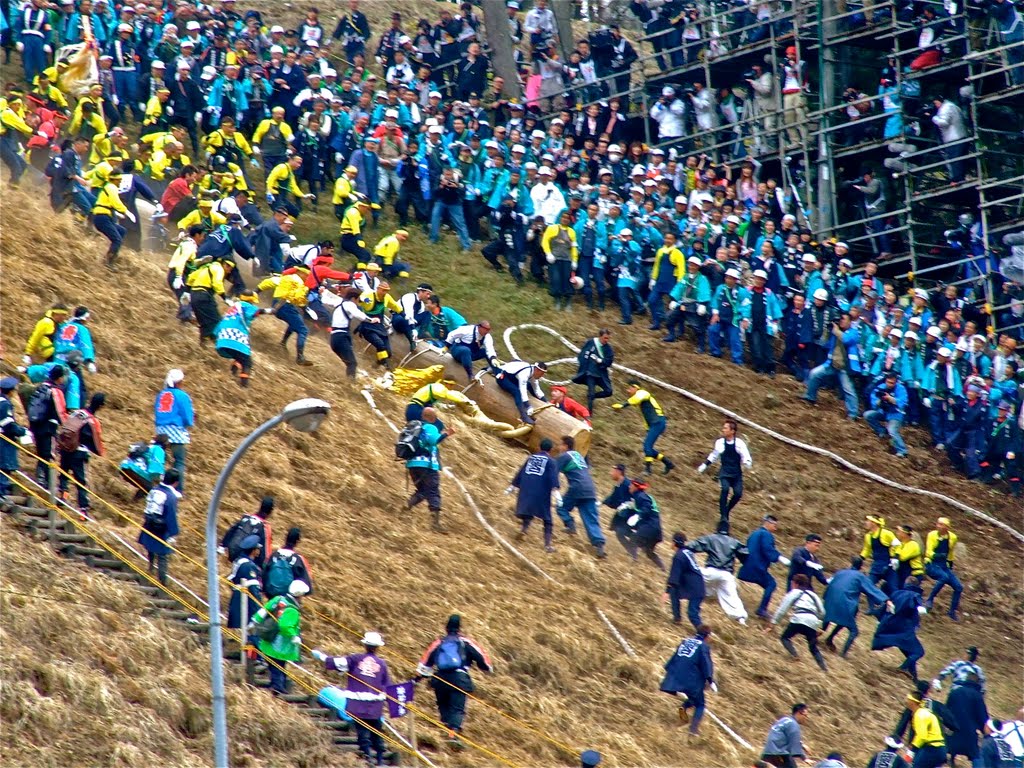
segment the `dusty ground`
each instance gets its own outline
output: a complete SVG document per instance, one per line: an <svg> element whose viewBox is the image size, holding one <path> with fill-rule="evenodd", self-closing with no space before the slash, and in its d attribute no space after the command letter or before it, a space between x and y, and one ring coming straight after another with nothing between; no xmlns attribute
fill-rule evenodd
<svg viewBox="0 0 1024 768"><path fill-rule="evenodd" d="M273 317L256 321L256 379L248 392L230 382L222 360L197 349L194 329L175 324L159 261L126 256L126 269L113 278L98 269L102 245L65 219L54 221L21 195L8 196L4 219L3 342L16 353L39 314L56 299L91 306L101 371L91 384L111 395L104 428L114 452L150 433L150 402L168 366L183 365L200 417L192 453L182 549L195 558L200 552L201 512L217 469L239 438L282 404L298 396L321 395L336 408L316 439L280 429L254 449L234 477L222 516L233 519L269 491L280 501L274 530L301 523L318 586L307 619L306 642L339 651L352 648L352 632L381 629L399 678L411 674L414 660L452 610L464 613L468 628L495 656L498 675L479 680L479 697L529 725L524 727L474 702L467 736L515 765L571 764L566 752L539 734L575 749L598 747L612 766L740 765L751 757L708 721L700 741L686 745L669 700L656 692L660 665L679 638L658 602L664 577L646 564L632 566L613 543L609 561L599 565L578 545L560 538L556 555L544 555L536 534L522 548L566 587L545 585L490 540L451 485L444 483L450 537L432 535L424 512L402 513L403 472L390 458L392 436L368 411L320 336L310 343L316 367L302 372L275 346L281 328ZM745 533L767 510L781 516L780 546L790 550L811 529L826 535L824 559L829 568L840 568L858 545L858 522L866 509L924 528L939 514L952 514L967 546L965 621L957 626L938 615L925 618L923 674L932 675L967 644L979 644L991 679L990 708L1004 715L1019 705L1021 558L1017 543L944 507L894 492L754 433L748 436L758 465L748 481L748 497L735 513L736 530ZM814 756L837 748L858 761L870 754L893 721L907 685L890 673L900 656L869 653L864 637L847 662L831 658L827 676L803 659L790 663L774 640L727 622L716 605L706 607L707 618L718 628L716 658L721 689L710 707L757 747L770 721L797 699L811 701L816 713L805 733ZM859 448L843 454L896 476L911 474L860 428L847 426L828 406L808 414L793 404L785 383L766 388L750 372L693 355L685 345L667 351L636 327L614 337L623 360L820 445L852 440ZM480 258L450 255L450 241L429 250L418 233L408 249L418 278L427 275L451 303L470 318L488 315L497 328L525 315L580 339L611 318L549 312L546 296L531 288L519 291L483 268ZM667 531L707 532L716 518L717 484L692 472L717 429L719 417L667 393L659 393L672 422L664 447L681 465L678 473L653 483ZM503 490L523 454L516 448L466 428L446 446L445 456L502 534L511 535L516 525ZM594 458L603 491L607 466L620 460L640 467L638 415L598 409ZM1012 523L1021 511L983 488L943 474L924 450L914 448L914 482L953 494ZM98 463L91 470L100 493L139 518L109 465ZM32 731L5 717L7 743L25 744L27 766L41 747L44 726ZM642 656L631 663L597 620L594 606L603 608ZM545 337L520 335L516 346L529 355L563 356ZM500 763L473 751L441 761L474 766ZM198 589L202 581L197 569L177 558L173 570ZM402 402L379 395L380 407L399 420ZM106 523L130 533L132 527L110 511L100 511ZM33 213L15 234L12 207ZM20 706L27 691L8 689L6 706ZM428 749L437 733L425 722L420 729ZM72 729L61 734L72 743L88 735ZM333 234L323 215L306 220ZM741 590L749 607L757 594ZM44 259L60 268L38 270ZM144 748L127 730L122 738ZM157 673L140 666L139 678Z"/></svg>

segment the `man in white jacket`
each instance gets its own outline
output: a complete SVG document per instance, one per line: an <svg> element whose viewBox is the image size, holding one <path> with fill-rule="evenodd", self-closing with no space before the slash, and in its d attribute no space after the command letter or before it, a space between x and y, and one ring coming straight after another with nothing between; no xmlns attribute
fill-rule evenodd
<svg viewBox="0 0 1024 768"><path fill-rule="evenodd" d="M935 111L932 121L938 129L945 145L942 149L946 161L951 183L957 183L964 180L966 171L965 163L960 158L965 154L967 145L961 141L967 137L967 128L963 113L959 107L952 101L937 96L933 100Z"/></svg>
<svg viewBox="0 0 1024 768"><path fill-rule="evenodd" d="M531 188L530 193L536 215L542 216L548 225L557 223L560 214L566 207L566 202L563 193L553 182L553 172L551 168L544 166L538 170L539 182Z"/></svg>
<svg viewBox="0 0 1024 768"><path fill-rule="evenodd" d="M658 101L650 110L650 117L657 122L659 126L658 133L659 141L663 143L668 142L675 145L682 138L685 132L685 103L676 96L675 89L669 86L665 86Z"/></svg>

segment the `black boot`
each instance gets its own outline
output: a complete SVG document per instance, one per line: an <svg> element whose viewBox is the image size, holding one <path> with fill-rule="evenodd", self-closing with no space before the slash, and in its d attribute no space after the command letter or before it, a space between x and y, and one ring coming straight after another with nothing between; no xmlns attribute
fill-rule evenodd
<svg viewBox="0 0 1024 768"><path fill-rule="evenodd" d="M811 652L816 662L820 669L827 672L827 667L824 659L820 651L816 648Z"/></svg>
<svg viewBox="0 0 1024 768"><path fill-rule="evenodd" d="M666 457L663 457L662 461L664 466L663 469L663 474L668 474L675 466L673 462Z"/></svg>
<svg viewBox="0 0 1024 768"><path fill-rule="evenodd" d="M793 644L791 639L787 638L782 638L780 642L792 657L797 658L798 654Z"/></svg>
<svg viewBox="0 0 1024 768"><path fill-rule="evenodd" d="M112 246L108 250L105 256L105 265L107 269L114 272L119 271L116 263L118 256L118 250Z"/></svg>

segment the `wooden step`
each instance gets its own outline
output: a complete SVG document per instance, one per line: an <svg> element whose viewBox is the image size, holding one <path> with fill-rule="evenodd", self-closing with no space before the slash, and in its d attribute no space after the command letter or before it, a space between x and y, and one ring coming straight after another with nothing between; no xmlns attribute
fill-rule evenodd
<svg viewBox="0 0 1024 768"><path fill-rule="evenodd" d="M87 565L95 568L108 570L123 571L128 567L120 560L111 558L107 558L99 556L87 555L85 560ZM108 554L104 549L103 553Z"/></svg>
<svg viewBox="0 0 1024 768"><path fill-rule="evenodd" d="M191 611L181 610L156 609L155 614L159 617L168 620L183 622L190 617L194 615Z"/></svg>
<svg viewBox="0 0 1024 768"><path fill-rule="evenodd" d="M110 577L117 580L129 582L141 582L144 578L139 574L131 570L117 571L109 570L105 573Z"/></svg>
<svg viewBox="0 0 1024 768"><path fill-rule="evenodd" d="M337 731L348 731L353 730L352 726L348 721L335 720L333 721L320 721L316 723L317 727Z"/></svg>
<svg viewBox="0 0 1024 768"><path fill-rule="evenodd" d="M87 534L71 533L58 533L55 537L57 542L64 544L84 544L93 540Z"/></svg>
<svg viewBox="0 0 1024 768"><path fill-rule="evenodd" d="M282 694L278 696L280 700L295 704L305 704L309 702L311 697L310 694L300 693L293 693L289 694Z"/></svg>
<svg viewBox="0 0 1024 768"><path fill-rule="evenodd" d="M48 518L50 514L50 510L45 507L34 507L22 505L18 505L14 507L13 512L27 517L44 518Z"/></svg>
<svg viewBox="0 0 1024 768"><path fill-rule="evenodd" d="M101 559L109 558L110 552L103 548L78 544L67 544L60 547L60 551L63 551L66 555L81 557L89 557Z"/></svg>
<svg viewBox="0 0 1024 768"><path fill-rule="evenodd" d="M174 599L163 597L154 597L147 602L149 606L156 609L173 610L177 610L181 607L181 603ZM158 595L162 594L157 588L152 587L154 594Z"/></svg>

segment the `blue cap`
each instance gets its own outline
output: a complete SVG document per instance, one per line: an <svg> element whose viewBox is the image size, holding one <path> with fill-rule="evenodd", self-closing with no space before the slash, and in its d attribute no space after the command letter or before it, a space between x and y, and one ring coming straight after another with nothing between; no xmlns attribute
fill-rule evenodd
<svg viewBox="0 0 1024 768"><path fill-rule="evenodd" d="M602 759L600 753L594 750L586 750L580 755L581 765L585 768L592 768L599 765Z"/></svg>
<svg viewBox="0 0 1024 768"><path fill-rule="evenodd" d="M18 385L18 381L15 377L7 376L0 379L0 391L6 392L16 389Z"/></svg>
<svg viewBox="0 0 1024 768"><path fill-rule="evenodd" d="M261 541L258 535L252 534L241 541L239 547L240 551L244 552L248 552L254 549L261 547Z"/></svg>

